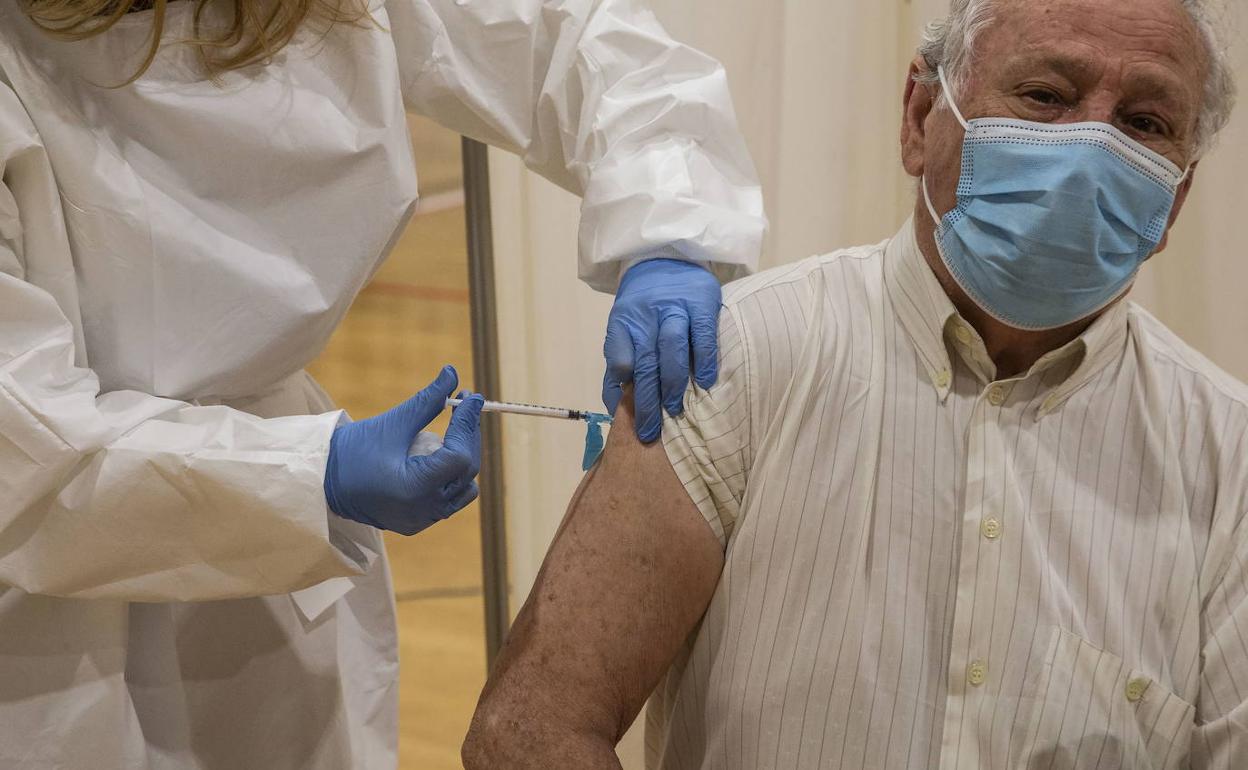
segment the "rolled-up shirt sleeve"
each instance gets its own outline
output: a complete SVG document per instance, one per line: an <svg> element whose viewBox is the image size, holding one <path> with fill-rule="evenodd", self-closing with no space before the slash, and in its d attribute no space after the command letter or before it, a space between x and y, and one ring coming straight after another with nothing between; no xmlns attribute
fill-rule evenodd
<svg viewBox="0 0 1248 770"><path fill-rule="evenodd" d="M579 274L595 290L615 291L623 264L639 257L666 256L709 263L723 281L756 269L766 224L756 171L739 131L724 69L715 59L671 39L656 18L636 0L387 0L385 10L395 42L403 92L409 108L465 135L520 154L530 169L583 198L579 243Z"/></svg>
<svg viewBox="0 0 1248 770"><path fill-rule="evenodd" d="M135 601L197 600L286 593L336 577L362 573L372 557L331 522L322 489L329 440L340 413L264 419L222 406L196 406L135 391L103 392L83 347L73 266L53 172L32 122L13 92L0 84L0 584L36 594Z"/></svg>
<svg viewBox="0 0 1248 770"><path fill-rule="evenodd" d="M727 308L720 318L721 374L716 384L707 390L691 383L686 393L683 414L676 418L664 413L663 440L668 458L689 495L723 546L727 544L738 521L752 457L751 443L750 370L746 345L734 313Z"/></svg>

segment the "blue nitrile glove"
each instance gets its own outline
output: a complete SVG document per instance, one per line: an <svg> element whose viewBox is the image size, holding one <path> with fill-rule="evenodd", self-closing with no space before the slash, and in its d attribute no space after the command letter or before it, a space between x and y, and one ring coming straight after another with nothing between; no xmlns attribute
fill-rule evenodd
<svg viewBox="0 0 1248 770"><path fill-rule="evenodd" d="M653 259L636 264L624 274L609 318L604 349L606 368L602 401L613 416L622 396L622 385L634 383L637 436L646 444L659 438L664 407L673 417L683 412L683 399L690 376L691 351L696 383L706 389L715 384L718 376L718 322L722 296L720 283L710 271L694 263L671 259Z"/></svg>
<svg viewBox="0 0 1248 770"><path fill-rule="evenodd" d="M447 365L432 384L402 404L376 417L337 427L332 437L324 487L329 507L339 516L382 529L412 536L469 505L478 495L477 477L481 458L480 421L483 399L478 394L465 394L466 401L454 411L442 448L428 456L409 456L409 449L420 432L444 410L446 400L456 390L458 379L455 370Z"/></svg>

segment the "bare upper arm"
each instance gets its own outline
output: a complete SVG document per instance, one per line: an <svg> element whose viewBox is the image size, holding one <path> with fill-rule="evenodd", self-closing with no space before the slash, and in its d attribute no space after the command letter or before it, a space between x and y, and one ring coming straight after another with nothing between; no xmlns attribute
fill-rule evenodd
<svg viewBox="0 0 1248 770"><path fill-rule="evenodd" d="M614 747L703 615L718 581L724 558L719 542L674 473L661 443L641 445L632 428L631 399L624 399L602 459L581 484L482 697L467 750L489 750L494 741L506 742L506 767L528 767L519 757L533 758L535 767L556 759L567 761L574 757L545 755L571 732Z"/></svg>

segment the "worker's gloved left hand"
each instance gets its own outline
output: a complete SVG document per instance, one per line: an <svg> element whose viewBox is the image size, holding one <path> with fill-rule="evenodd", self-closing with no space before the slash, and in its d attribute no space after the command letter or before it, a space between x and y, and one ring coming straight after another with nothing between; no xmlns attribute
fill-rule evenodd
<svg viewBox="0 0 1248 770"><path fill-rule="evenodd" d="M469 505L479 494L475 480L481 461L480 416L484 402L481 395L462 393L463 403L454 410L442 447L430 455L413 455L410 449L423 428L437 418L457 386L457 373L448 365L431 385L388 412L362 421L339 426L332 437L323 490L332 511L345 518L405 535L414 535Z"/></svg>
<svg viewBox="0 0 1248 770"><path fill-rule="evenodd" d="M683 398L690 378L691 362L696 383L706 389L715 384L718 376L718 322L722 296L720 283L710 271L692 262L670 259L653 259L636 264L624 274L610 315L604 348L606 367L602 401L613 415L622 395L622 385L633 383L638 437L646 444L660 436L663 408L675 417L683 411Z"/></svg>

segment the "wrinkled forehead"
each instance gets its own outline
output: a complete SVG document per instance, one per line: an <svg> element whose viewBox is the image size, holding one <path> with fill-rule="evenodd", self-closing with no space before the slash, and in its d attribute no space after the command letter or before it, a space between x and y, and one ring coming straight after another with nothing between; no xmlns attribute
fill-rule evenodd
<svg viewBox="0 0 1248 770"><path fill-rule="evenodd" d="M995 70L1044 65L1085 83L1094 80L1122 88L1145 89L1198 109L1210 62L1199 28L1179 0L996 0L993 20L976 42L976 70Z"/></svg>

